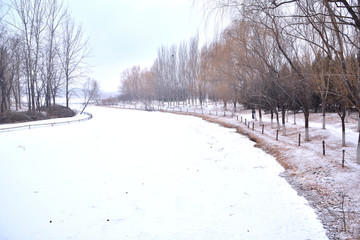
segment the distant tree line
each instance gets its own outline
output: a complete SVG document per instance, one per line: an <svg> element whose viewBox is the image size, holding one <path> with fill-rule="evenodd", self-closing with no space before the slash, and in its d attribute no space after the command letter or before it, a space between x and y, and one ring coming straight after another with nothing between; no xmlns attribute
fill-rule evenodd
<svg viewBox="0 0 360 240"><path fill-rule="evenodd" d="M2 114L7 111L13 106L18 111L25 103L29 112L35 112L41 107L45 107L50 110L56 103L57 97L64 97L68 108L70 99L73 95L76 88L82 83L78 82L84 77L86 69L85 59L89 56L89 48L87 39L85 39L81 25L77 25L64 5L62 0L9 0L8 4L0 3L0 110Z"/></svg>
<svg viewBox="0 0 360 240"><path fill-rule="evenodd" d="M360 1L308 0L280 0L276 1L260 0L251 1L239 0L230 1L224 0L200 0L195 2L201 5L206 13L219 15L230 14L234 21L222 32L220 37L212 43L199 49L197 37L178 46L162 47L158 50L158 56L151 68L142 70L138 67L127 70L122 75L120 91L122 100L187 102L192 105L197 99L201 105L207 99L223 102L225 107L229 103L233 103L234 108L239 103L262 112L267 111L277 120L278 126L286 136L285 115L289 110L294 112L303 111L305 120L305 139L309 141L309 116L311 111L321 110L323 114L323 128L325 128L325 112L336 111L339 115L343 124L343 130L345 134L345 116L348 109L360 110L360 5Z"/></svg>
<svg viewBox="0 0 360 240"><path fill-rule="evenodd" d="M188 101L194 103L196 99L204 99L206 95L202 96L199 87L199 70L200 58L198 49L199 45L199 41L198 37L194 37L188 42L182 42L179 46L173 45L169 47L165 46L161 46L158 50L157 54L157 58L150 69L141 69L137 66L124 70L121 76L121 84L120 91L122 100L138 101L142 101L146 103L154 101L173 102Z"/></svg>

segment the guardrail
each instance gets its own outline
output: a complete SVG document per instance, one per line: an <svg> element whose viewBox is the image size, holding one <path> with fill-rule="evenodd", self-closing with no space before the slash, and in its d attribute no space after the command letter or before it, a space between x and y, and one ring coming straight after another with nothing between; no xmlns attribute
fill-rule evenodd
<svg viewBox="0 0 360 240"><path fill-rule="evenodd" d="M85 112L83 112L83 115L85 115L88 117L74 120L58 121L54 122L38 123L31 123L27 124L25 123L19 126L15 126L11 127L1 128L1 125L0 128L0 133L5 132L14 131L24 129L30 129L43 127L47 127L68 124L78 122L86 121L92 119L92 114Z"/></svg>

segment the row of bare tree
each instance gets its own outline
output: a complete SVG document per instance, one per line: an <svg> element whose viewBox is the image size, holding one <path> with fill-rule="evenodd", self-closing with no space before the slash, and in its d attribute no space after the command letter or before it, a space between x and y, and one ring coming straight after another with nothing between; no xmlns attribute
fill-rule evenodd
<svg viewBox="0 0 360 240"><path fill-rule="evenodd" d="M77 87L86 70L85 60L89 55L88 41L84 37L81 25L77 25L64 5L62 0L11 0L8 5L0 5L0 50L0 95L1 113L9 110L12 105L18 110L22 105L22 101L27 104L28 111L34 112L42 106L46 106L50 110L56 103L56 97L65 97L67 108L69 104L69 100Z"/></svg>
<svg viewBox="0 0 360 240"><path fill-rule="evenodd" d="M328 106L336 110L341 118L343 135L343 145L345 145L345 117L347 109L351 107L360 112L360 0L277 0L273 1L259 0L251 1L235 0L231 1L215 0L204 0L195 2L203 4L204 9L210 13L214 11L222 14L227 13L233 14L236 20L231 28L225 32L224 36L234 42L232 48L240 49L233 60L237 62L235 70L245 86L246 92L251 95L244 95L260 108L266 107L277 114L278 110L282 111L283 134L286 134L284 117L286 109L299 107L303 111L305 119L305 138L309 141L309 117L310 109L319 102L322 107L323 115L323 128L325 128L325 111ZM358 144L357 160L360 164L360 144Z"/></svg>
<svg viewBox="0 0 360 240"><path fill-rule="evenodd" d="M158 49L157 58L150 69L140 69L140 67L135 66L130 69L124 70L121 76L121 81L122 83L120 88L121 94L121 98L124 100L130 100L141 101L148 103L156 100L165 102L166 101L170 102L191 101L193 102L197 99L204 99L205 96L199 96L198 86L200 57L198 49L199 41L198 37L194 37L188 42L182 42L179 46L173 45L169 47L163 46Z"/></svg>
<svg viewBox="0 0 360 240"><path fill-rule="evenodd" d="M151 69L141 70L138 66L123 73L121 89L122 98L129 100L185 101L192 102L199 98L201 104L205 98L224 102L225 107L230 101L235 106L240 103L252 108L257 108L259 113L266 110L276 117L279 129L282 122L282 133L286 135L285 114L288 110L303 111L305 119L305 139L309 141L309 119L310 111L321 107L323 114L323 128L325 128L325 113L329 110L338 112L343 124L343 145L345 145L345 114L351 108L360 111L360 1L308 0L279 0L275 1L261 0L248 1L238 0L200 0L196 2L203 5L204 10L210 14L215 13L219 16L230 14L234 19L217 40L199 50L197 37L186 43L168 48L162 46L158 51L158 56ZM360 148L358 148L358 159L360 160Z"/></svg>

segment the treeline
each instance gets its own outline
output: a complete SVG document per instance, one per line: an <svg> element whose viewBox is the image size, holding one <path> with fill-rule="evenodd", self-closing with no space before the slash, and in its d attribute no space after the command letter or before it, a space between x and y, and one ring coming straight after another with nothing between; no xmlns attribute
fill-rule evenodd
<svg viewBox="0 0 360 240"><path fill-rule="evenodd" d="M84 38L81 25L77 25L62 0L10 0L8 4L0 3L0 96L1 114L7 111L14 106L18 111L25 102L28 111L33 112L43 107L50 109L55 106L57 97L64 97L66 102L68 108L70 99L73 95L76 88L82 83L78 82L84 75L86 68L85 60L89 54L88 40Z"/></svg>
<svg viewBox="0 0 360 240"><path fill-rule="evenodd" d="M141 69L137 66L124 70L121 76L121 99L123 100L142 101L148 103L155 100L159 101L176 102L184 101L188 100L194 102L196 98L202 100L205 96L199 98L200 91L198 86L199 82L199 70L200 58L198 49L199 47L199 41L198 37L194 37L188 42L182 42L179 46L173 45L169 47L163 46L158 49L157 58L150 69Z"/></svg>
<svg viewBox="0 0 360 240"><path fill-rule="evenodd" d="M323 128L325 128L325 111L337 111L343 123L343 131L345 131L344 122L346 111L351 108L360 111L359 67L360 61L360 24L359 1L325 1L321 0L299 1L269 1L265 0L247 1L232 1L204 0L198 2L210 13L231 14L234 20L215 42L199 49L197 37L178 46L162 47L158 50L158 56L151 68L142 70L138 67L127 70L122 75L120 91L122 100L151 101L169 101L176 102L185 101L192 103L198 99L201 105L205 99L223 102L225 106L231 102L235 106L240 103L250 108L256 108L260 113L265 110L275 116L282 125L283 134L286 134L285 121L285 113L290 110L303 112L305 119L305 138L309 141L309 112L323 109Z"/></svg>

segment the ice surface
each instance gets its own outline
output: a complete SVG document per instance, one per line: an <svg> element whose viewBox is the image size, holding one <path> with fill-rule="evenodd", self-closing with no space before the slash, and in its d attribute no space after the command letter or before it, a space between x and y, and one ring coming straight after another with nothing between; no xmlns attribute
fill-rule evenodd
<svg viewBox="0 0 360 240"><path fill-rule="evenodd" d="M231 130L209 123L197 118L163 113L112 109L93 107L87 110L95 116L92 120L76 124L11 132L0 133L0 239L29 239L172 239L287 239L327 239L324 229L313 210L279 174L284 171L274 158L253 147L254 143Z"/></svg>

